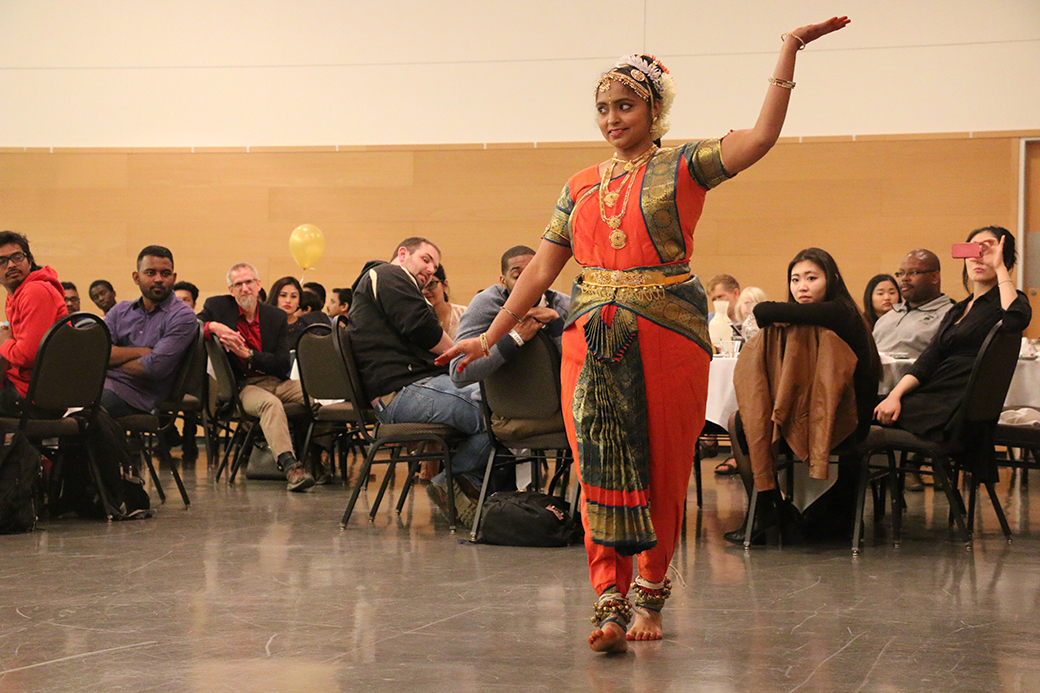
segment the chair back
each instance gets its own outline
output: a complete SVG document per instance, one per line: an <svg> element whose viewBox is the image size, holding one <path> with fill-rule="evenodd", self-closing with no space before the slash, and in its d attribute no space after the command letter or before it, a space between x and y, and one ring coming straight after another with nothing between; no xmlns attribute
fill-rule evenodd
<svg viewBox="0 0 1040 693"><path fill-rule="evenodd" d="M369 424L377 422L374 409L364 389L357 367L349 335L347 329L347 320L342 316L337 316L334 321L332 329L340 359L346 368L350 390L350 400L353 407L360 417L362 422ZM361 430L366 439L369 438L370 432L366 426L362 426Z"/></svg>
<svg viewBox="0 0 1040 693"><path fill-rule="evenodd" d="M211 386L211 402L217 411L225 410L229 407L237 407L238 390L235 376L226 350L217 335L213 334L206 342L206 351L214 376Z"/></svg>
<svg viewBox="0 0 1040 693"><path fill-rule="evenodd" d="M303 392L309 407L312 400L350 400L352 389L349 373L336 343L336 337L331 326L327 324L315 323L306 327L299 337L296 349L296 356Z"/></svg>
<svg viewBox="0 0 1040 693"><path fill-rule="evenodd" d="M159 411L166 413L176 413L180 411L186 394L192 394L201 400L204 380L206 376L206 355L204 339L204 326L199 323L195 334L182 359L169 394L158 406Z"/></svg>
<svg viewBox="0 0 1040 693"><path fill-rule="evenodd" d="M550 337L544 331L540 331L527 342L506 362L483 380L482 387L485 402L492 413L504 419L549 419L558 415L561 409L560 352Z"/></svg>
<svg viewBox="0 0 1040 693"><path fill-rule="evenodd" d="M41 341L36 356L26 398L26 415L52 416L54 412L76 407L85 409L94 407L100 399L103 390L111 348L111 339L107 325L100 317L84 312L77 312L58 320L49 328Z"/></svg>
<svg viewBox="0 0 1040 693"><path fill-rule="evenodd" d="M994 326L986 338L976 358L965 394L963 409L964 420L970 422L996 422L999 418L1017 365L1021 342L1021 332L1006 332L1001 330L1002 320Z"/></svg>

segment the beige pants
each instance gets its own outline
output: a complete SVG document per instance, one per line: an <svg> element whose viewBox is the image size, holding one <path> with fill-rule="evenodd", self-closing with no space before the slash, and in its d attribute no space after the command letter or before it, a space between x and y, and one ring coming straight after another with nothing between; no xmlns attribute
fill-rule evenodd
<svg viewBox="0 0 1040 693"><path fill-rule="evenodd" d="M281 380L273 376L264 375L247 378L240 394L241 405L246 413L259 418L261 427L268 444L276 459L282 454L293 450L287 419L283 404L294 403L305 404L300 381L294 380Z"/></svg>

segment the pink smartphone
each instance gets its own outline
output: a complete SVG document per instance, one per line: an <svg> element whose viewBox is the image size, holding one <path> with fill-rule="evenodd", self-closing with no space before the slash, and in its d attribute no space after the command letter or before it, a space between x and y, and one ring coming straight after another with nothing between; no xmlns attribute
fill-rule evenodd
<svg viewBox="0 0 1040 693"><path fill-rule="evenodd" d="M956 243L952 244L952 257L957 259L972 258L978 258L982 256L982 244L971 242L964 242L962 243Z"/></svg>

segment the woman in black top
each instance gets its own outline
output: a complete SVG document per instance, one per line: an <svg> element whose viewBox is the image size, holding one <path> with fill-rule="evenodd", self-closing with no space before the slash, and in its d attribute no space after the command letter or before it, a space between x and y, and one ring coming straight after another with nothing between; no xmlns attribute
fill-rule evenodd
<svg viewBox="0 0 1040 693"><path fill-rule="evenodd" d="M1016 290L1009 273L1016 263L1015 239L1009 231L1001 227L985 227L973 231L967 239L982 245L982 257L965 259L963 275L965 288L971 292L970 296L950 309L929 345L912 367L874 411L879 422L900 427L921 437L942 443L947 436L946 430L961 402L977 355L990 330L1002 319L1002 331L1019 332L1029 326L1031 309L1025 294Z"/></svg>
<svg viewBox="0 0 1040 693"><path fill-rule="evenodd" d="M759 326L763 328L775 324L792 324L815 325L830 329L849 345L858 359L853 377L857 406L857 437L862 438L869 429L877 396L877 386L880 374L880 361L870 332L858 307L848 290L832 256L820 248L808 248L798 253L788 266L789 293L787 302L761 302L755 305L753 311ZM839 480L847 479L835 493L833 488L814 504L826 523L844 532L846 523L833 521L832 507L839 506L853 512L854 506L847 497L855 490L855 480L847 474L838 476ZM797 512L782 500L778 491L773 489L759 506L765 515L756 517L756 534L764 534L776 524L775 508L787 508L792 514ZM734 451L740 473L749 495L753 487L753 473L748 458L735 446ZM744 539L743 523L740 528L724 535L727 540L739 543ZM734 423L730 425L731 437L742 429Z"/></svg>

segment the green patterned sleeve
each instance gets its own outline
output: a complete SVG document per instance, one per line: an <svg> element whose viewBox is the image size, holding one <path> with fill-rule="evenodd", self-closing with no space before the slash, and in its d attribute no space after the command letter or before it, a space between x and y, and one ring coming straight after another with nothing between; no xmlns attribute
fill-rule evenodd
<svg viewBox="0 0 1040 693"><path fill-rule="evenodd" d="M569 185L565 185L561 193L551 219L544 232L542 238L556 244L571 248L571 231L570 216L573 210L574 204L570 194Z"/></svg>
<svg viewBox="0 0 1040 693"><path fill-rule="evenodd" d="M700 141L695 144L686 146L693 150L688 159L688 168L691 175L702 188L710 190L733 177L726 171L721 158L721 138L713 138Z"/></svg>

